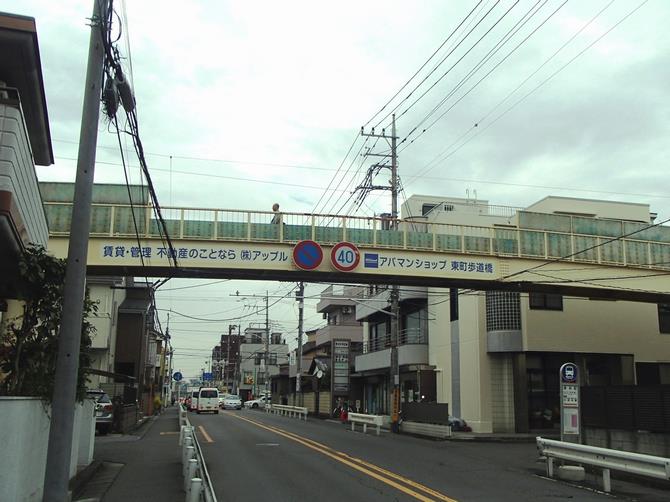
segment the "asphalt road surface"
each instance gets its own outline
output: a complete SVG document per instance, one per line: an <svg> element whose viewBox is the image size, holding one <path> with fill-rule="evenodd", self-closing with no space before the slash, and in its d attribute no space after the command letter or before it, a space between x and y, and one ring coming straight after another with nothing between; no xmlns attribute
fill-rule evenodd
<svg viewBox="0 0 670 502"><path fill-rule="evenodd" d="M191 423L195 426L217 497L221 501L312 501L316 502L343 501L555 501L559 500L604 501L613 497L595 491L544 478L544 463L539 463L535 445L524 443L476 443L449 441L435 441L384 432L378 438L374 433L351 432L350 428L336 422L311 419L306 422L250 410L224 411L217 415L190 415ZM668 492L659 492L627 483L614 482L616 495L622 499L655 502L667 499Z"/></svg>

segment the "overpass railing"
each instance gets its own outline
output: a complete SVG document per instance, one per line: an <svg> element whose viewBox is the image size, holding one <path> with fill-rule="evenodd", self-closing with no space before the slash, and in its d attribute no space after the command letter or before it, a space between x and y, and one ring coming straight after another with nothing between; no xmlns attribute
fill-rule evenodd
<svg viewBox="0 0 670 502"><path fill-rule="evenodd" d="M642 223L524 212L519 215L520 226L496 226L486 227L397 220L387 218L297 213L279 213L280 224L272 223L274 212L165 207L162 212L171 239L292 243L310 239L327 246L346 240L361 247L413 250L542 259L565 258L569 261L666 270L670 269L670 227L646 225ZM159 228L151 206L136 206L113 204L92 204L91 235L98 237L133 237L160 238ZM44 202L51 236L69 235L72 204L64 202ZM452 262L462 267L484 266L473 262Z"/></svg>

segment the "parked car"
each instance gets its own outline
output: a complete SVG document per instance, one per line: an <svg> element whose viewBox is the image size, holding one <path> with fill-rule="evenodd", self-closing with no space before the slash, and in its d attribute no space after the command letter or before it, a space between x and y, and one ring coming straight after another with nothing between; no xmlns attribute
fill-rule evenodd
<svg viewBox="0 0 670 502"><path fill-rule="evenodd" d="M223 409L235 409L240 410L242 407L242 402L241 398L237 395L227 395L223 397L222 406Z"/></svg>
<svg viewBox="0 0 670 502"><path fill-rule="evenodd" d="M197 390L192 392L187 406L188 411L197 411L198 401L199 390L198 392Z"/></svg>
<svg viewBox="0 0 670 502"><path fill-rule="evenodd" d="M265 408L266 404L271 402L270 398L266 396L262 396L262 397L252 400L246 401L244 404L245 407L254 409L261 408Z"/></svg>
<svg viewBox="0 0 670 502"><path fill-rule="evenodd" d="M219 411L219 396L218 389L214 388L201 388L198 392L197 405L196 409L198 414L205 412L212 412L218 415Z"/></svg>
<svg viewBox="0 0 670 502"><path fill-rule="evenodd" d="M96 431L100 434L107 434L111 430L113 422L113 405L109 396L104 391L91 389L87 391L87 396L95 400Z"/></svg>

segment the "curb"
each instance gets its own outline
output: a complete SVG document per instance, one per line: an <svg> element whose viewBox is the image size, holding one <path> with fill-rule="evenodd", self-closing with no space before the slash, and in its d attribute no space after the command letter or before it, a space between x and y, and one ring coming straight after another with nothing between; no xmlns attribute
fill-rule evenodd
<svg viewBox="0 0 670 502"><path fill-rule="evenodd" d="M102 460L93 460L90 464L76 474L69 482L69 488L74 498L82 489L95 475L99 471L103 464Z"/></svg>

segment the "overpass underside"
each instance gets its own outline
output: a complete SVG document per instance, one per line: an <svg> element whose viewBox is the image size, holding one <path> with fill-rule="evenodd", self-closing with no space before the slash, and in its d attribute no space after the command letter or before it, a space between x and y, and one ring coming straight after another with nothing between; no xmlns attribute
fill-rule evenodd
<svg viewBox="0 0 670 502"><path fill-rule="evenodd" d="M670 233L666 227L647 228L637 223L597 220L590 222L589 233L542 228L553 215L541 215L545 223L538 225L538 214L519 215L517 227L479 227L400 221L390 230L388 219L296 214L282 214L283 224L271 224L272 213L197 209L164 209L172 247L159 237L158 226L149 208L135 206L134 213L129 206L98 204L93 207L91 234L89 242L88 267L90 275L115 275L321 282L328 283L387 284L527 292L552 292L568 295L670 304ZM56 256L66 258L71 204L49 203L45 205L50 227L49 251ZM303 270L294 264L293 251L296 243L306 240L316 241L323 249L323 262L313 270ZM361 261L351 272L339 271L331 260L331 250L339 242L350 242L358 247ZM170 266L170 256L176 260L178 267Z"/></svg>

